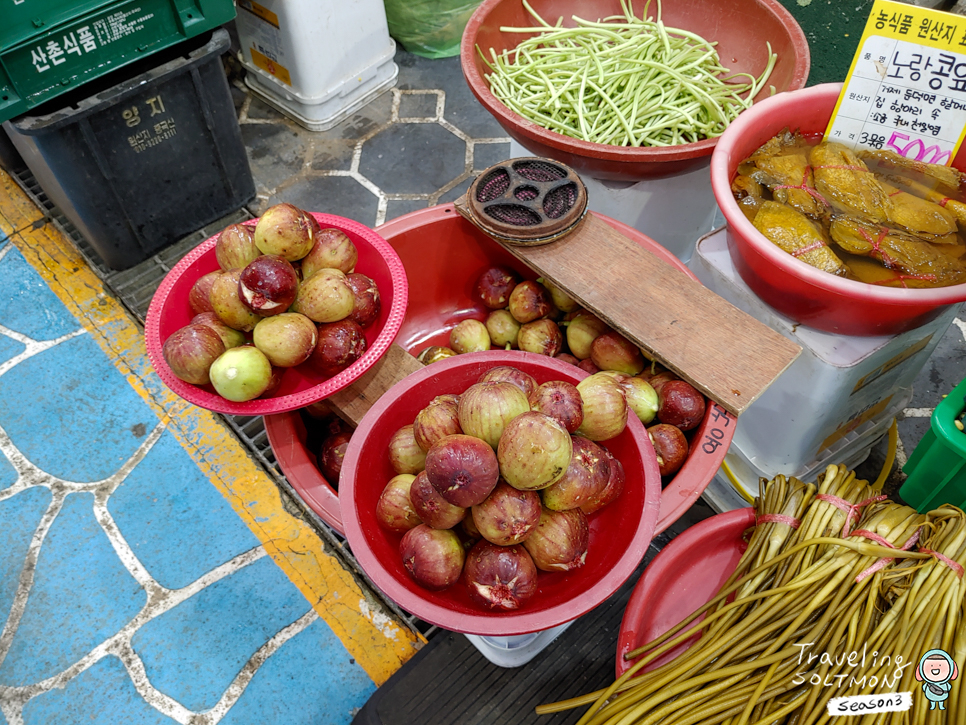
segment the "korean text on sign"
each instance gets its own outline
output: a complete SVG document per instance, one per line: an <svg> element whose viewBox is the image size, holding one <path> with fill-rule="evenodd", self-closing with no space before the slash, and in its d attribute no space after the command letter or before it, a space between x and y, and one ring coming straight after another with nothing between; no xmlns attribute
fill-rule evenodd
<svg viewBox="0 0 966 725"><path fill-rule="evenodd" d="M135 153L140 153L147 149L157 145L177 134L176 123L173 117L154 119L154 117L167 113L161 94L146 99L140 107L136 105L124 108L121 112L122 119L127 127L137 130L128 139L129 144ZM141 126L143 120L145 124Z"/></svg>
<svg viewBox="0 0 966 725"><path fill-rule="evenodd" d="M88 26L80 27L76 32L70 32L62 36L62 40L50 40L45 44L37 46L31 50L31 60L37 72L41 73L65 62L67 56L71 54L81 55L97 49L97 44Z"/></svg>
<svg viewBox="0 0 966 725"><path fill-rule="evenodd" d="M966 18L885 0L876 0L826 134L826 139L843 143L853 148L889 149L908 158L931 163L950 164L963 140L966 129Z"/></svg>

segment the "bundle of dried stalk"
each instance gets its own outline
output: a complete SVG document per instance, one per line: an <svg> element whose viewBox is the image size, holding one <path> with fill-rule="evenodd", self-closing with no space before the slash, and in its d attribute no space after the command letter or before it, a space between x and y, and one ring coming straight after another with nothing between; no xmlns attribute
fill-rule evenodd
<svg viewBox="0 0 966 725"><path fill-rule="evenodd" d="M590 705L577 725L819 725L829 722L828 700L849 695L917 690L915 657L936 647L952 654L961 671L966 657L963 566L966 561L966 514L951 505L923 515L908 507L889 501L843 466L830 466L814 485L781 476L762 482L756 505L756 522L737 568L714 599L660 637L626 656L636 664L608 688L584 696L536 708L539 715ZM931 725L945 722L946 711L929 710L925 698L918 697L911 711L867 714L854 719L855 725ZM949 722L966 723L966 709L960 680L951 682ZM651 662L699 634L700 638L675 659L650 671L640 673Z"/></svg>

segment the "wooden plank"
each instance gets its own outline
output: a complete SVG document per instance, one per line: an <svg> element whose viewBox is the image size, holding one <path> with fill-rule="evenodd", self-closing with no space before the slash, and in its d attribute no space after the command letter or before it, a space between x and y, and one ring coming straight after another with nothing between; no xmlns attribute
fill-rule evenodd
<svg viewBox="0 0 966 725"><path fill-rule="evenodd" d="M384 356L351 385L329 397L327 401L339 416L356 427L365 414L380 396L395 384L411 373L422 368L422 363L398 345L392 344Z"/></svg>
<svg viewBox="0 0 966 725"><path fill-rule="evenodd" d="M581 304L734 415L739 415L800 355L801 347L759 322L620 233L593 214L588 214L581 227L565 237L542 246L522 247L500 242L510 253L566 291Z"/></svg>

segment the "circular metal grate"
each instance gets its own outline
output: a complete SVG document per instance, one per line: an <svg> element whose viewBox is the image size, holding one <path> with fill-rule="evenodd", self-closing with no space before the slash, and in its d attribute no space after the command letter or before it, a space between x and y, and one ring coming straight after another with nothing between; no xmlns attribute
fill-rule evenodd
<svg viewBox="0 0 966 725"><path fill-rule="evenodd" d="M550 182L562 179L567 176L567 171L553 164L543 161L527 160L515 162L512 165L513 170L526 179L537 182Z"/></svg>
<svg viewBox="0 0 966 725"><path fill-rule="evenodd" d="M481 179L477 186L475 197L478 202L483 203L492 201L504 195L510 186L510 176L507 170L503 168L495 168L483 177Z"/></svg>
<svg viewBox="0 0 966 725"><path fill-rule="evenodd" d="M485 207L485 213L489 216L507 225L527 227L533 226L541 223L542 219L538 213L526 206L511 204L495 204Z"/></svg>
<svg viewBox="0 0 966 725"><path fill-rule="evenodd" d="M509 160L485 170L470 187L465 203L469 217L490 234L518 244L542 244L569 233L583 217L587 204L586 188L575 172L564 165L538 157Z"/></svg>

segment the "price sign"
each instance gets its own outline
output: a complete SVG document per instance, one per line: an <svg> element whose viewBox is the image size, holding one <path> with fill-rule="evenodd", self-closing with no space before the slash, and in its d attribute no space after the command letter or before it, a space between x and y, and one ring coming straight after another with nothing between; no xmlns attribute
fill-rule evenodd
<svg viewBox="0 0 966 725"><path fill-rule="evenodd" d="M824 138L855 148L887 149L914 160L947 165L952 163L966 133L966 17L885 0L876 0Z"/></svg>

